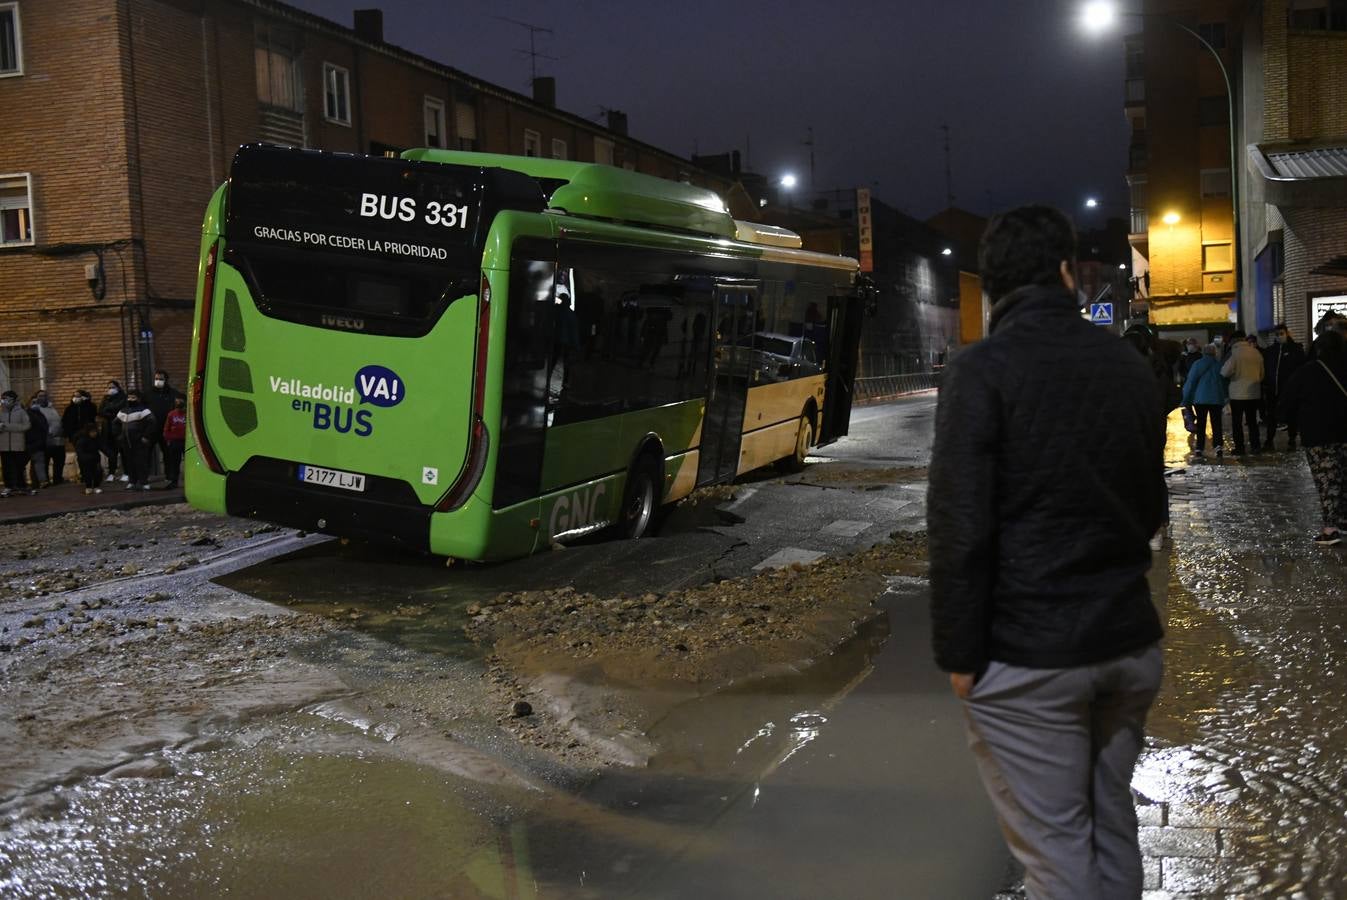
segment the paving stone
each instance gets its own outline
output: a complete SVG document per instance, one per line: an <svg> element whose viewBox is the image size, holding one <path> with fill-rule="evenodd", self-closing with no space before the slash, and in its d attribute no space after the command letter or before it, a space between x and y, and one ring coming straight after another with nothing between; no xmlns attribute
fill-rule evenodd
<svg viewBox="0 0 1347 900"><path fill-rule="evenodd" d="M1198 804L1174 801L1169 804L1166 824L1179 827L1212 828L1247 831L1257 830L1262 824L1251 819L1248 813L1240 807L1223 804Z"/></svg>
<svg viewBox="0 0 1347 900"><path fill-rule="evenodd" d="M1148 856L1173 857L1218 857L1217 833L1214 829L1162 827L1144 827L1139 829L1140 842L1143 855Z"/></svg>
<svg viewBox="0 0 1347 900"><path fill-rule="evenodd" d="M1148 890L1158 890L1162 885L1162 864L1160 858L1143 858L1143 889Z"/></svg>
<svg viewBox="0 0 1347 900"><path fill-rule="evenodd" d="M1138 823L1141 827L1154 826L1161 826L1165 824L1165 806L1161 804L1138 804L1136 808Z"/></svg>

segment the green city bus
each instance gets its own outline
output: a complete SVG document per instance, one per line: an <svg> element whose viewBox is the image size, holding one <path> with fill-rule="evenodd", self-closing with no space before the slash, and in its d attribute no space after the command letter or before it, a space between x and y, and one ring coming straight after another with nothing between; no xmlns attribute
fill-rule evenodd
<svg viewBox="0 0 1347 900"><path fill-rule="evenodd" d="M195 508L355 539L393 543L458 559L491 560L518 557L609 526L630 538L646 534L660 505L773 462L800 466L809 448L846 434L861 320L854 259L804 251L790 231L735 221L715 192L599 164L418 148L389 159L250 144L240 149L204 218L191 367L185 491Z"/></svg>

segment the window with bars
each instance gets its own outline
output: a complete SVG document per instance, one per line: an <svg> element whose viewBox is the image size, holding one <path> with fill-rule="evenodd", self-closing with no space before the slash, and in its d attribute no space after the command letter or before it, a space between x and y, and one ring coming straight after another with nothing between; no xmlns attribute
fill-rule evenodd
<svg viewBox="0 0 1347 900"><path fill-rule="evenodd" d="M33 244L31 176L26 173L7 175L0 175L0 247L29 245Z"/></svg>
<svg viewBox="0 0 1347 900"><path fill-rule="evenodd" d="M0 390L13 390L24 403L37 391L46 388L42 342L0 343Z"/></svg>
<svg viewBox="0 0 1347 900"><path fill-rule="evenodd" d="M0 3L0 77L22 75L22 46L18 6L16 2Z"/></svg>
<svg viewBox="0 0 1347 900"><path fill-rule="evenodd" d="M445 106L444 102L436 98L430 97L424 97L424 122L425 146L433 148L447 149Z"/></svg>
<svg viewBox="0 0 1347 900"><path fill-rule="evenodd" d="M349 72L344 68L326 62L323 67L324 75L324 92L325 116L327 120L338 124L351 125L350 102Z"/></svg>

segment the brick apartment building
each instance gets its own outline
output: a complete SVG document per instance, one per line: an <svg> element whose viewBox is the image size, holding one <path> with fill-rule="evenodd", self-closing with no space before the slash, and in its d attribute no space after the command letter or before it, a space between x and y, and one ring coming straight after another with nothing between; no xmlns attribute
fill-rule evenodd
<svg viewBox="0 0 1347 900"><path fill-rule="evenodd" d="M1284 320L1302 340L1325 309L1347 310L1347 4L1337 0L1146 0L1143 32L1127 37L1127 112L1133 128L1128 179L1132 192L1131 242L1148 274L1149 320L1174 336L1209 337L1234 327L1238 307L1240 328L1265 333ZM1233 241L1230 131L1226 85L1211 53L1175 22L1195 31L1219 53L1231 78L1235 107L1234 174L1238 181L1239 241ZM1242 273L1238 305L1234 290L1236 253Z"/></svg>
<svg viewBox="0 0 1347 900"><path fill-rule="evenodd" d="M1133 266L1151 323L1175 336L1206 336L1232 328L1236 309L1229 100L1221 70L1211 52L1176 22L1196 32L1220 56L1227 70L1235 73L1242 3L1225 0L1145 0L1142 31L1126 37L1125 111L1131 125L1128 180L1131 196L1130 242L1135 252Z"/></svg>
<svg viewBox="0 0 1347 900"><path fill-rule="evenodd" d="M260 140L339 151L381 153L424 145L595 161L726 190L730 183L680 157L628 137L624 115L612 112L606 127L556 108L554 82L539 78L533 97L523 96L384 42L379 11L359 11L352 29L271 0L0 0L0 197L0 374L24 395L43 385L58 399L81 387L101 396L109 378L137 386L161 366L181 388L186 380L202 213L240 144Z"/></svg>
<svg viewBox="0 0 1347 900"><path fill-rule="evenodd" d="M1242 142L1247 156L1242 174L1247 186L1243 229L1257 328L1263 331L1284 320L1298 339L1304 340L1327 308L1347 313L1347 3L1271 0L1252 4L1244 24Z"/></svg>

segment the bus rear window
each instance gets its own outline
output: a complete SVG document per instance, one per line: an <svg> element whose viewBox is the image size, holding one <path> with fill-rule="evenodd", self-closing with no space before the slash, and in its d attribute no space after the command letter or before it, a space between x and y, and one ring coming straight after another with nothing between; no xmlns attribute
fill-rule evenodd
<svg viewBox="0 0 1347 900"><path fill-rule="evenodd" d="M465 259L460 266L406 264L401 266L378 265L376 269L354 263L348 258L334 258L319 254L278 252L268 248L231 246L225 261L242 271L259 310L272 317L321 327L332 327L378 334L414 336L427 334L452 301L476 292L477 272Z"/></svg>

